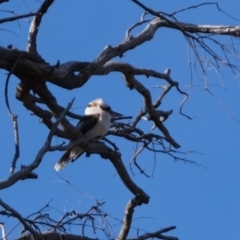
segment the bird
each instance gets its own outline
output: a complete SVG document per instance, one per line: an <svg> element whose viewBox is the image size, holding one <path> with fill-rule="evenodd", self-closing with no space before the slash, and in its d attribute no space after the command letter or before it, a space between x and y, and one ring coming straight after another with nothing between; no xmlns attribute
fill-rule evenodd
<svg viewBox="0 0 240 240"><path fill-rule="evenodd" d="M111 124L111 120L115 117L119 117L123 115L112 110L111 107L100 98L94 100L88 104L85 110L84 116L82 118L78 123L76 127L82 134L90 140L93 139L99 140L106 134L109 129ZM67 150L55 165L54 168L57 171L59 171L66 167L69 162L74 161L84 153L84 150L78 145L74 145L71 149Z"/></svg>

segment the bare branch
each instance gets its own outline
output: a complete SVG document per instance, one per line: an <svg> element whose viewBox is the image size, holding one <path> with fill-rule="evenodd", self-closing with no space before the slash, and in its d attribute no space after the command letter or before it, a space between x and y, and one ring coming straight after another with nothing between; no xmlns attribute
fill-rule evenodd
<svg viewBox="0 0 240 240"><path fill-rule="evenodd" d="M57 100L49 90L46 84L44 83L41 84L32 86L33 91L38 94L40 98L44 101L46 105L50 110L55 118L58 118L64 109L62 106L58 105ZM70 124L68 120L64 116L61 120L61 123L60 121L62 128L72 137L69 139L74 139L83 137L83 134Z"/></svg>
<svg viewBox="0 0 240 240"><path fill-rule="evenodd" d="M113 117L115 118L111 119L111 122L114 122L120 120L132 119L132 116L122 116L120 117Z"/></svg>
<svg viewBox="0 0 240 240"><path fill-rule="evenodd" d="M16 163L18 158L19 158L20 154L19 139L19 135L18 126L17 116L15 115L13 115L12 118L14 129L14 136L15 148L15 152L12 162L10 170L10 174L13 174L16 167Z"/></svg>
<svg viewBox="0 0 240 240"><path fill-rule="evenodd" d="M8 0L0 0L0 4L6 2L10 1Z"/></svg>
<svg viewBox="0 0 240 240"><path fill-rule="evenodd" d="M213 5L218 6L218 3L216 2L204 2L206 3L202 3L195 5L191 6L175 11L169 14L169 16L172 16L182 12L187 11L191 9L194 9L199 8L203 6L209 5Z"/></svg>
<svg viewBox="0 0 240 240"><path fill-rule="evenodd" d="M136 196L135 198L131 199L127 204L125 209L125 213L121 229L117 239L120 240L126 240L130 229L131 228L132 220L134 212L134 208L142 204Z"/></svg>
<svg viewBox="0 0 240 240"><path fill-rule="evenodd" d="M85 236L69 234L63 234L52 232L45 232L34 236L34 240L40 240L44 239L49 240L57 240L61 239L68 240L96 240L96 238L90 238ZM26 235L16 239L17 240L32 240L32 236L30 235Z"/></svg>
<svg viewBox="0 0 240 240"><path fill-rule="evenodd" d="M113 147L115 151L119 151L119 149L116 144L109 140L105 137L101 138L108 143Z"/></svg>
<svg viewBox="0 0 240 240"><path fill-rule="evenodd" d="M34 237L35 233L35 232L31 227L23 218L20 213L19 213L14 209L12 208L0 198L0 205L5 209L11 213L12 213L13 216L17 218L18 218L18 219L22 224L24 226L25 230L28 230Z"/></svg>
<svg viewBox="0 0 240 240"><path fill-rule="evenodd" d="M36 36L37 38L38 29L40 25L43 16L47 11L48 9L54 1L55 0L44 0L43 4L42 4L37 13L38 13L33 19L31 23L31 25L29 31L28 43L27 47L27 51L30 52L37 54L38 53L37 51Z"/></svg>
<svg viewBox="0 0 240 240"><path fill-rule="evenodd" d="M127 30L126 34L126 38L130 38L131 34L130 36L130 33L134 28L150 21L152 20L144 20L144 17L149 13L146 11L142 14L140 22L138 22L134 24Z"/></svg>
<svg viewBox="0 0 240 240"><path fill-rule="evenodd" d="M7 240L7 235L4 223L1 223L0 221L0 227L2 230L2 236L1 240Z"/></svg>
<svg viewBox="0 0 240 240"><path fill-rule="evenodd" d="M172 138L167 129L162 123L159 119L153 107L150 93L140 82L136 80L132 74L126 74L125 72L124 77L130 89L133 88L134 88L143 96L144 100L145 108L151 117L151 118L155 123L156 125L164 135L167 141L171 144L176 148L178 148L181 146Z"/></svg>
<svg viewBox="0 0 240 240"><path fill-rule="evenodd" d="M19 64L19 68L15 69L14 74L20 78L24 77L19 74L20 70L24 67L30 76L34 76L45 77L50 82L56 85L67 89L71 89L81 87L85 82L81 81L81 74L76 75L75 72L78 71L84 73L85 69L91 63L87 62L68 62L61 65L57 68L52 67L48 64L44 62L41 58L33 59L33 56L22 51L5 49L0 47L0 67L1 67L7 70L11 69L12 65L9 64L10 61L16 61L21 53L22 54L22 58ZM142 69L136 68L126 63L112 62L107 62L96 70L92 75L104 75L114 71L119 72L124 72L129 71L136 75L144 75L148 77L151 76L155 78L163 79L167 81L170 85L175 86L180 93L186 95L183 91L179 91L178 82L173 81L168 74L164 73L160 73L156 71L147 69ZM153 20L156 21L150 25L146 31L145 37L141 35L141 38L147 38L148 32L153 34L153 28L150 32L149 28L157 27L157 20ZM196 26L195 31L198 31L198 26ZM145 30L141 33L142 34L145 32ZM199 57L199 63L201 60ZM206 28L209 26L205 26Z"/></svg>
<svg viewBox="0 0 240 240"><path fill-rule="evenodd" d="M141 145L140 149L137 148L132 160L141 173L146 174L136 160L139 155L145 149L151 152L167 154L176 160L192 163L196 162L179 157L180 154L188 154L174 149L180 147L163 123L171 115L172 110L165 111L158 109L166 95L173 89L184 96L183 103L179 106L181 115L191 118L182 112L182 107L188 98L188 94L180 89L179 84L182 79L173 80L170 75L170 70L166 69L163 73L150 69L138 68L123 62L110 62L113 58L118 57L152 39L157 31L163 27L173 29L181 32L192 50L205 75L207 74L206 68L197 47L201 47L210 58L207 62L216 67L227 66L234 71L240 72L240 67L232 63L228 57L230 52L234 52L235 56L239 55L234 46L230 48L214 39L215 35L228 35L237 39L240 37L240 26L227 26L197 25L180 22L175 17L177 13L193 8L199 7L204 4L189 7L169 14L148 8L137 0L131 0L145 10L139 22L135 23L127 30L125 39L119 44L115 46L106 46L93 62L67 62L60 65L60 60L52 66L38 55L37 46L37 34L43 16L51 6L54 0L44 0L37 13L31 13L10 18L1 19L0 23L11 21L25 17L34 16L29 31L27 52L11 48L7 49L0 47L0 68L10 72L6 82L5 92L6 104L14 123L17 123L17 118L12 114L8 100L7 91L10 75L13 74L20 80L15 97L23 103L24 107L38 117L50 130L45 143L31 164L22 167L19 171L14 173L16 163L14 159L12 165L11 176L0 182L0 189L7 188L22 179L38 177L33 171L39 166L46 152L69 149L77 144L85 144L84 149L88 156L95 153L108 160L112 163L124 185L135 196L126 205L124 218L118 238L120 240L126 240L132 224L135 207L149 202L150 196L133 181L124 165L116 144L104 138L110 145L110 148L101 142L90 141L72 125L66 116L76 119L81 119L81 116L70 111L73 101L65 109L58 103L57 99L47 86L49 82L66 89L81 88L93 75L105 75L115 72L123 74L128 87L137 91L143 97L144 106L132 122L125 123L116 121L130 118L125 116L112 120L111 128L107 133L123 138ZM29 218L23 218L19 213L14 211L0 199L0 205L4 206L7 211L0 211L1 216L16 217L31 234L19 238L19 240L31 240L34 233L34 239L42 239L93 240L85 237L86 229L90 224L94 232L100 226L96 226L94 216L100 217L102 222L106 222L106 215L97 204L84 214L80 214L73 211L65 213L60 220L56 221L41 210ZM146 82L149 77L163 80L162 90L154 103L149 89L136 79L139 75L146 77ZM169 231L175 229L175 226L137 236L134 240L142 240L153 238L172 240L177 240L177 238L163 235ZM139 127L142 116L152 121L156 127L160 130L160 134L146 133ZM66 234L66 228L73 225L82 225L82 236ZM51 142L54 135L71 140L70 144L66 145L62 144L51 146ZM143 30L134 36L132 30L141 25ZM40 234L43 226L54 231ZM211 43L221 49L220 54L213 49ZM206 4L215 4L221 10L216 3L204 3ZM107 231L106 235L110 240L110 236ZM18 144L18 134L15 139ZM56 233L56 231L65 233L65 234ZM0 3L8 0L0 0ZM54 122L53 118L58 119Z"/></svg>
<svg viewBox="0 0 240 240"><path fill-rule="evenodd" d="M222 26L205 25L201 25L187 24L179 22L180 21L173 22L164 17L163 15L166 15L173 16L173 14L162 14L153 10L154 9L149 8L137 0L131 0L134 2L146 11L157 17L153 21L157 20L157 21L161 20L160 21L164 20L169 25L168 27L177 29L181 31L189 37L192 37L185 32L188 32L193 33L202 32L206 34L207 33L214 33L228 35L236 36L240 36L240 26L233 27L233 26ZM217 6L219 10L223 12L229 16L228 14L220 9L217 3L215 3ZM223 29L228 29L228 31L219 31ZM198 29L197 31L195 30Z"/></svg>
<svg viewBox="0 0 240 240"><path fill-rule="evenodd" d="M11 17L0 19L0 24L7 22L18 20L23 18L32 17L30 16L35 16L39 13L29 13L27 14L19 15L12 17ZM1 5L1 1L0 3Z"/></svg>
<svg viewBox="0 0 240 240"><path fill-rule="evenodd" d="M39 117L44 124L51 130L54 124L51 119L53 116L53 114L52 113L37 106L35 102L35 96L34 96L28 92L31 90L24 83L20 83L17 88L17 91L16 95L17 99L23 102L23 105L35 115ZM63 131L57 128L55 132L56 136L64 138L71 139L71 137L68 133Z"/></svg>
<svg viewBox="0 0 240 240"><path fill-rule="evenodd" d="M47 151L49 151L49 150L51 146L51 140L59 124L62 120L64 117L66 113L71 107L73 103L73 101L70 103L69 103L65 110L64 110L60 116L56 121L52 127L51 131L49 133L46 141L43 147L40 149L33 162L27 166L26 166L20 170L8 177L7 179L0 181L0 190L3 189L10 187L12 185L18 181L22 179L22 180L27 178L32 171L38 167L42 160L42 159Z"/></svg>
<svg viewBox="0 0 240 240"><path fill-rule="evenodd" d="M17 117L16 115L12 113L9 102L8 97L8 86L10 78L13 72L21 58L21 54L14 64L11 70L8 74L5 85L5 100L8 111L9 114L12 121L13 121L14 133L15 151L15 153L12 161L12 165L10 170L10 174L13 174L16 166L17 159L18 159L20 155L19 140L18 124Z"/></svg>
<svg viewBox="0 0 240 240"><path fill-rule="evenodd" d="M8 112L10 116L14 115L11 110L8 98L8 86L10 78L18 63L22 56L20 55L18 59L16 61L11 69L12 70L8 73L7 78L5 84L5 101L8 111Z"/></svg>
<svg viewBox="0 0 240 240"><path fill-rule="evenodd" d="M142 203L148 204L149 200L149 196L139 187L135 184L129 175L122 161L120 153L114 151L105 145L104 143L99 142L97 143L92 143L88 146L86 147L85 151L90 154L94 154L95 153L100 154L102 158L107 159L109 159L114 166L118 173L121 179L124 184L129 190L131 192L142 201Z"/></svg>
<svg viewBox="0 0 240 240"><path fill-rule="evenodd" d="M145 141L143 144L143 145L139 150L135 152L133 157L130 162L130 165L133 161L135 163L133 164L137 167L141 174L145 175L146 177L150 177L149 175L145 173L145 171L141 168L137 162L137 158L139 154L140 155L143 150L147 148L147 146L152 142L148 141Z"/></svg>
<svg viewBox="0 0 240 240"><path fill-rule="evenodd" d="M175 226L171 226L171 227L164 228L158 231L150 233L147 233L139 236L135 238L131 238L127 240L143 240L151 238L154 238L168 240L179 240L178 238L169 236L162 235L162 234L175 229L177 228Z"/></svg>
<svg viewBox="0 0 240 240"><path fill-rule="evenodd" d="M228 16L235 20L239 21L238 19L225 12L224 10L220 8L218 2L205 2L195 5L184 8L176 11L169 14L166 14L170 17L184 11L189 11L187 10L199 8L207 5L215 5L218 10Z"/></svg>

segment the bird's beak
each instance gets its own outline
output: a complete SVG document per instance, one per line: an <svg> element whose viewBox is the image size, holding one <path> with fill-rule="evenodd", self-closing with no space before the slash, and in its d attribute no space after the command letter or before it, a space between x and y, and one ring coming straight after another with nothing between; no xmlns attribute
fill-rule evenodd
<svg viewBox="0 0 240 240"><path fill-rule="evenodd" d="M114 117L120 117L124 115L111 110L110 112L113 118Z"/></svg>

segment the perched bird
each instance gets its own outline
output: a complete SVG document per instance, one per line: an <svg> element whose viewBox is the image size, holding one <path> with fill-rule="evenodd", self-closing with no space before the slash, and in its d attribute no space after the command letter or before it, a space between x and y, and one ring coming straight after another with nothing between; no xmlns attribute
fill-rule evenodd
<svg viewBox="0 0 240 240"><path fill-rule="evenodd" d="M79 131L85 136L90 139L96 139L96 140L101 138L106 134L109 129L111 122L111 118L122 116L122 114L112 111L110 106L101 99L96 99L88 104L85 110L85 113L83 117L76 126ZM66 167L66 166L70 161L74 161L83 154L84 150L78 144L73 147L65 152L58 162L55 164L54 169L58 171Z"/></svg>

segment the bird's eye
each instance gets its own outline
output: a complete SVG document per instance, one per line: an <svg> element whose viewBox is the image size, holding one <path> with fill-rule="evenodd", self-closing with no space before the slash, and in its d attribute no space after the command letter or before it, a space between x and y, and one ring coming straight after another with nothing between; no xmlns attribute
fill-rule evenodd
<svg viewBox="0 0 240 240"><path fill-rule="evenodd" d="M87 107L92 107L92 104L88 104Z"/></svg>
<svg viewBox="0 0 240 240"><path fill-rule="evenodd" d="M102 110L107 111L111 111L111 108L108 106L100 106Z"/></svg>

